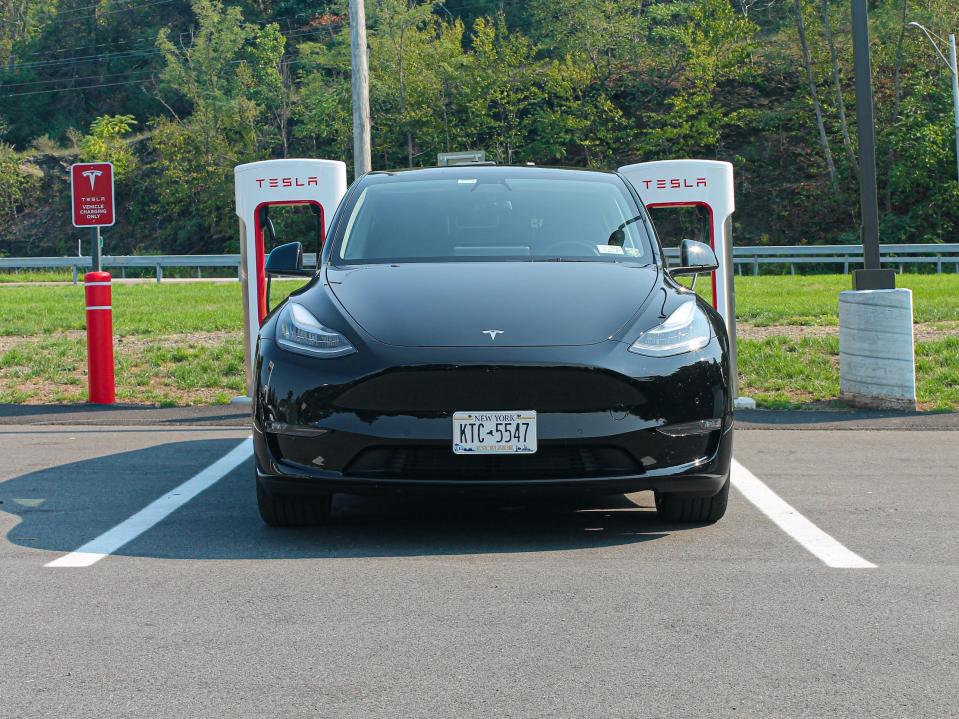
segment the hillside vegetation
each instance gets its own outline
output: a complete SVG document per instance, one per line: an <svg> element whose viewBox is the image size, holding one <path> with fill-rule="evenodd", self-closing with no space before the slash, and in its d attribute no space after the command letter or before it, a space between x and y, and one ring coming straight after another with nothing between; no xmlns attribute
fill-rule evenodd
<svg viewBox="0 0 959 719"><path fill-rule="evenodd" d="M737 241L755 243L856 242L858 233L856 140L849 2L814 0L368 0L374 169L434 165L437 151L481 149L498 162L573 165L607 168L634 161L681 157L724 158L737 166ZM236 250L231 169L238 163L276 157L312 156L352 161L348 21L345 0L324 3L295 0L0 0L0 253L14 255L75 254L79 234L69 224L67 166L78 159L109 159L116 164L120 222L105 233L107 253L200 253ZM958 0L877 0L871 4L883 241L890 242L948 242L959 238L959 202L948 70L912 20L943 36L959 25Z"/></svg>

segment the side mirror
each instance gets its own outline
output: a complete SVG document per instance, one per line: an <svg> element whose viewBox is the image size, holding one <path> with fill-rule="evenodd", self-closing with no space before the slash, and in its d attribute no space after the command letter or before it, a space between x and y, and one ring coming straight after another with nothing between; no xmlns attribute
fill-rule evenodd
<svg viewBox="0 0 959 719"><path fill-rule="evenodd" d="M290 276L312 276L315 272L310 269L304 269L303 262L303 245L299 242L293 242L278 246L271 251L266 260L265 267L266 274L273 276L285 275Z"/></svg>
<svg viewBox="0 0 959 719"><path fill-rule="evenodd" d="M713 250L706 243L684 239L680 246L680 259L679 266L669 269L670 275L695 275L712 272L718 269L718 260Z"/></svg>

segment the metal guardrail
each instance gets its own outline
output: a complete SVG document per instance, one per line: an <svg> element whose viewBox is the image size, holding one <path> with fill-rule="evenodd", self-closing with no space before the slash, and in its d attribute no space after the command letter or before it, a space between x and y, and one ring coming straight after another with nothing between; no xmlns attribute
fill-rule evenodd
<svg viewBox="0 0 959 719"><path fill-rule="evenodd" d="M202 278L202 268L233 268L239 279L240 261L240 254L221 254L217 255L150 255L128 256L103 256L101 259L103 268L120 268L123 277L127 268L154 268L157 283L163 281L163 268L178 267L196 268L197 276ZM6 258L0 257L0 270L62 269L71 268L74 285L78 283L80 271L92 268L91 257L50 257ZM308 252L304 257L305 266L315 266L316 255Z"/></svg>
<svg viewBox="0 0 959 719"><path fill-rule="evenodd" d="M235 267L239 276L240 255L170 255L140 256L102 256L102 267L121 268L155 268L157 283L163 279L163 267L195 267L201 277L203 267ZM73 284L77 284L80 270L92 269L91 257L32 257L30 258L0 258L0 269L72 269Z"/></svg>
<svg viewBox="0 0 959 719"><path fill-rule="evenodd" d="M789 265L791 275L795 273L795 265L800 264L843 264L843 273L848 273L850 264L864 264L863 249L861 245L811 245L807 246L733 246L733 263L741 275L745 266L751 266L754 274L759 274L759 266L763 264ZM906 264L935 264L937 273L943 272L943 264L953 265L955 271L959 273L959 243L921 244L881 244L881 258L884 265L898 265L900 273ZM665 253L668 259L678 259L678 248L666 248Z"/></svg>
<svg viewBox="0 0 959 719"><path fill-rule="evenodd" d="M734 265L742 275L744 267L752 267L753 274L759 274L760 265L767 264L788 265L793 275L797 264L842 264L844 273L848 273L850 264L863 264L863 248L859 245L812 245L808 246L735 246L733 252ZM104 267L119 268L123 277L127 268L154 268L157 283L163 280L163 268L180 267L195 268L198 277L202 277L202 268L233 268L239 278L240 254L222 254L218 255L166 255L104 256L101 261ZM955 271L959 273L959 243L943 244L887 244L881 246L882 262L887 265L898 265L900 273L906 264L935 264L937 273L943 272L943 264L953 265ZM28 258L0 258L0 270L71 269L74 284L78 283L80 271L91 267L90 257L32 257ZM308 252L303 258L307 266L315 266L316 256ZM678 248L667 248L665 252L668 259L678 259Z"/></svg>

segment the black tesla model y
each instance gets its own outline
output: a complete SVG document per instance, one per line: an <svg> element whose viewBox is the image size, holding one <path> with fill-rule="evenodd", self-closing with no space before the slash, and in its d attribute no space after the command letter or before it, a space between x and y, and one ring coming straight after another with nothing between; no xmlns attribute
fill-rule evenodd
<svg viewBox="0 0 959 719"><path fill-rule="evenodd" d="M255 368L254 427L257 497L262 518L272 526L319 524L328 518L333 493L453 492L613 494L653 489L658 512L666 521L708 523L723 517L727 503L732 445L732 415L727 334L719 314L673 278L714 270L717 258L706 244L683 240L680 266L668 268L648 214L634 188L618 173L529 167L468 166L366 174L351 186L336 212L318 271L304 269L300 242L278 246L266 260L270 275L304 275L312 278L272 312L260 330Z"/></svg>

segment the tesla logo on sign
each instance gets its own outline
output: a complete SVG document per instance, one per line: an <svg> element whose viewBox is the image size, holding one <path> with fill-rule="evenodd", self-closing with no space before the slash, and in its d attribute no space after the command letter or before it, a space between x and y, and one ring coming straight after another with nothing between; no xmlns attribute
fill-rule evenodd
<svg viewBox="0 0 959 719"><path fill-rule="evenodd" d="M666 178L646 180L641 180L646 190L655 187L655 189L678 189L703 188L707 187L707 179L699 177L694 179L688 178Z"/></svg>
<svg viewBox="0 0 959 719"><path fill-rule="evenodd" d="M278 188L305 187L318 186L318 177L313 177L301 178L283 177L285 178L259 178L255 180L259 188L269 187L270 188Z"/></svg>
<svg viewBox="0 0 959 719"><path fill-rule="evenodd" d="M81 173L84 176L89 178L91 191L95 189L96 178L102 175L104 173L100 170L88 170Z"/></svg>
<svg viewBox="0 0 959 719"><path fill-rule="evenodd" d="M71 166L71 183L73 226L80 227L113 226L115 220L114 187L113 167L111 163L79 163Z"/></svg>
<svg viewBox="0 0 959 719"><path fill-rule="evenodd" d="M486 330L482 332L490 336L491 341L495 341L497 335L505 332L501 330Z"/></svg>

